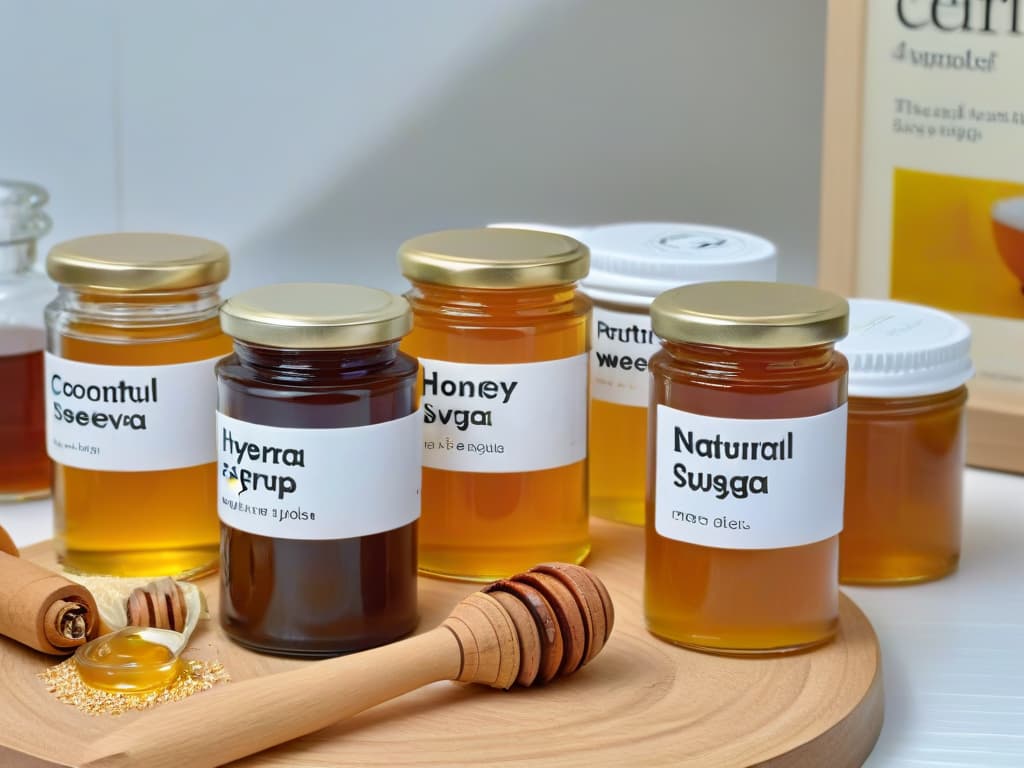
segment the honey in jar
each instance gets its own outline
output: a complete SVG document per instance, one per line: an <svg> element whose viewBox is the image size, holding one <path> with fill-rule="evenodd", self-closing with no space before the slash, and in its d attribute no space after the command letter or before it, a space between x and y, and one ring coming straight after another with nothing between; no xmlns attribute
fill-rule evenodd
<svg viewBox="0 0 1024 768"><path fill-rule="evenodd" d="M847 303L836 295L810 287L784 284L731 281L684 286L661 294L651 305L653 327L663 346L652 358L646 537L645 612L648 630L665 640L699 650L731 654L788 652L825 642L835 634L838 621L838 535L842 527L846 417L846 361L833 344L847 333Z"/></svg>
<svg viewBox="0 0 1024 768"><path fill-rule="evenodd" d="M746 232L700 224L649 222L627 222L575 229L539 224L506 224L493 226L520 227L568 234L586 243L591 253L591 267L579 287L593 302L590 362L589 511L600 517L636 525L644 525L647 446L648 360L660 347L651 327L649 308L656 295L677 286L698 282L729 280L776 280L776 249L771 242Z"/></svg>
<svg viewBox="0 0 1024 768"><path fill-rule="evenodd" d="M0 501L15 501L43 497L49 493L51 468L45 445L43 378L43 351L45 347L44 309L53 292L51 283L34 269L38 240L50 230L51 220L43 210L48 200L47 192L37 185L26 182L0 180L0 379L3 383L3 395L0 399Z"/></svg>
<svg viewBox="0 0 1024 768"><path fill-rule="evenodd" d="M215 568L218 548L214 422L216 401L215 362L230 350L230 340L221 333L217 316L219 303L218 286L228 275L228 254L222 246L206 239L166 234L126 233L79 238L56 245L49 253L46 271L60 285L57 298L46 308L47 342L44 379L47 450L54 463L55 547L63 566L75 571L123 576L194 575Z"/></svg>
<svg viewBox="0 0 1024 768"><path fill-rule="evenodd" d="M221 623L229 637L245 646L272 653L321 657L387 643L414 630L417 620L416 549L420 504L422 416L417 409L417 361L397 348L413 321L407 301L384 291L351 285L287 284L253 289L227 300L221 312L222 327L234 340L234 353L217 366L219 405L217 417L218 480L217 501L221 522Z"/></svg>
<svg viewBox="0 0 1024 768"><path fill-rule="evenodd" d="M937 579L955 570L960 556L965 428L966 382L973 372L970 356L970 328L958 318L930 307L886 300L850 299L850 335L836 346L849 360L849 411L844 531L840 535L839 564L840 582L855 584L898 584Z"/></svg>
<svg viewBox="0 0 1024 768"><path fill-rule="evenodd" d="M601 517L637 525L644 525L649 385L648 360L660 348L651 326L649 307L655 297L668 289L691 283L728 280L776 280L776 251L771 242L744 232L698 224L637 222L597 226L582 236L591 251L591 270L580 286L594 304L590 369L591 405L589 447L591 512Z"/></svg>
<svg viewBox="0 0 1024 768"><path fill-rule="evenodd" d="M420 359L424 429L423 444L423 509L420 527L419 569L432 574L484 581L507 576L543 561L580 562L589 552L587 493L587 365L590 301L576 291L576 283L588 272L588 249L572 238L545 232L493 228L443 231L413 238L401 246L399 257L403 274L413 283L407 296L414 311L414 327L402 347Z"/></svg>

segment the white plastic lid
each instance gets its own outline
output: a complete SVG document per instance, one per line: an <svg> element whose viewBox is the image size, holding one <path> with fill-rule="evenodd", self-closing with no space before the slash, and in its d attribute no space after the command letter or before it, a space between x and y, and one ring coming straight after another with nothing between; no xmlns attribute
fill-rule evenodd
<svg viewBox="0 0 1024 768"><path fill-rule="evenodd" d="M777 275L775 246L766 239L741 231L698 224L651 222L636 222L598 226L586 232L584 240L591 250L591 267L589 275L581 283L591 298L645 305L666 290L690 283L733 280L774 281Z"/></svg>
<svg viewBox="0 0 1024 768"><path fill-rule="evenodd" d="M777 273L775 246L768 240L745 232L707 225L664 222L626 222L590 227L572 227L535 223L503 223L490 226L538 229L571 236L587 245L591 252L590 274L580 282L588 295L595 299L646 307L659 294L669 289L690 283L729 280L775 281Z"/></svg>
<svg viewBox="0 0 1024 768"><path fill-rule="evenodd" d="M895 301L868 299L850 299L849 335L835 346L849 361L849 395L860 397L909 397L936 394L953 390L964 384L975 373L970 358L970 330L966 323L947 313L925 306Z"/></svg>

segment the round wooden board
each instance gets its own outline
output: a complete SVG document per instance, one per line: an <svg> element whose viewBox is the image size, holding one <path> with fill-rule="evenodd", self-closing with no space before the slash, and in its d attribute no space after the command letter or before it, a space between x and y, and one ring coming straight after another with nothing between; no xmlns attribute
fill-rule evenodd
<svg viewBox="0 0 1024 768"><path fill-rule="evenodd" d="M437 683L370 710L352 720L238 762L236 766L286 766L293 768L356 765L501 765L531 763L547 765L661 765L733 768L739 766L806 767L826 765L836 768L861 765L873 747L882 724L883 704L879 645L869 622L853 602L843 596L838 640L812 652L777 658L725 658L688 651L659 641L645 631L642 612L642 537L640 529L595 520L592 524L595 555L588 564L606 582L616 607L616 626L607 647L589 666L544 688L504 692L473 685ZM115 718L86 716L50 696L35 674L55 661L0 637L0 766L75 765L83 745L112 727L132 720L145 729L145 711ZM311 663L254 654L229 642L213 622L202 622L190 645L189 657L221 660L236 681ZM460 598L474 590L474 585L421 578L420 595L423 630L437 625ZM51 565L54 559L47 544L26 549L23 556ZM214 612L216 608L216 577L201 582ZM302 718L302 711L281 711L281 718Z"/></svg>

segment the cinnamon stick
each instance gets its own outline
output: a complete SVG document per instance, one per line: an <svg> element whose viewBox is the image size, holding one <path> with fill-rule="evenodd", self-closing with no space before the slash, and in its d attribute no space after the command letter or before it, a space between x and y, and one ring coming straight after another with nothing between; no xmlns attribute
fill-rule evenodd
<svg viewBox="0 0 1024 768"><path fill-rule="evenodd" d="M99 628L98 611L94 598L87 589L43 567L20 558L5 531L0 527L0 633L41 652L54 655L67 655L80 645L96 636Z"/></svg>

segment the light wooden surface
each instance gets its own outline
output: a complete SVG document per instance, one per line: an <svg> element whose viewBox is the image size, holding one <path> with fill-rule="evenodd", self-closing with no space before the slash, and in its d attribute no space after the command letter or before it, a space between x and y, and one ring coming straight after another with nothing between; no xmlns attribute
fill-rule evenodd
<svg viewBox="0 0 1024 768"><path fill-rule="evenodd" d="M314 734L234 764L240 766L288 766L292 768L356 765L481 765L486 764L615 765L630 764L716 767L751 766L858 766L869 753L881 727L883 702L878 644L869 622L851 601L843 599L840 637L835 642L814 652L776 659L731 659L695 653L660 642L645 632L642 615L642 537L639 529L594 520L592 527L595 555L589 564L608 586L616 609L616 626L604 651L581 671L545 687L505 692L474 685L435 683ZM77 765L86 745L122 724L145 729L147 712L130 713L119 718L91 718L53 700L34 674L53 661L0 639L0 766ZM256 655L231 644L212 622L195 633L188 654L194 658L219 658L237 681L316 663ZM438 625L460 598L475 590L473 585L420 579L421 630ZM52 558L46 545L26 549L25 556L45 562ZM280 718L303 718L302 708L281 707ZM202 583L215 611L215 578ZM228 733L231 722L220 725Z"/></svg>

